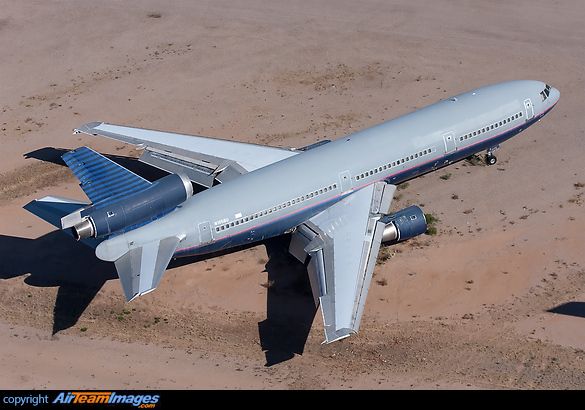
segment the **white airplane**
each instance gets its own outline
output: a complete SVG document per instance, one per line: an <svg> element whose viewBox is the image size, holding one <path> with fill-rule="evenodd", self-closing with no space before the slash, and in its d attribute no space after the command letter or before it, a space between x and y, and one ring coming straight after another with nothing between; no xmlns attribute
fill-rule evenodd
<svg viewBox="0 0 585 410"><path fill-rule="evenodd" d="M114 262L127 302L156 288L171 258L204 254L292 232L289 250L300 261L306 264L316 304L321 305L327 343L346 337L358 330L381 241L401 241L426 232L425 217L421 209L415 206L389 214L396 184L442 167L481 151L487 151L487 164L497 162L493 152L502 142L531 126L554 107L561 95L558 90L538 81L513 81L475 89L332 142L324 141L298 149L286 149L113 125L97 122L84 125L73 131L106 137L140 146L144 151L140 160L171 174L151 183L86 147L69 151L62 157L81 182L81 186L92 203L51 196L30 202L25 208L94 247L98 259ZM193 182L209 188L193 196Z"/></svg>

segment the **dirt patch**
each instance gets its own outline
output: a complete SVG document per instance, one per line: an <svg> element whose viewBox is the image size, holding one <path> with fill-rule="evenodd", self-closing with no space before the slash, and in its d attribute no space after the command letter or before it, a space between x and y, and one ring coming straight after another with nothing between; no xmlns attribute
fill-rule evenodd
<svg viewBox="0 0 585 410"><path fill-rule="evenodd" d="M17 198L34 194L37 190L52 186L56 186L63 183L72 182L76 180L75 176L66 166L48 162L38 162L1 174L0 175L0 205L10 202Z"/></svg>

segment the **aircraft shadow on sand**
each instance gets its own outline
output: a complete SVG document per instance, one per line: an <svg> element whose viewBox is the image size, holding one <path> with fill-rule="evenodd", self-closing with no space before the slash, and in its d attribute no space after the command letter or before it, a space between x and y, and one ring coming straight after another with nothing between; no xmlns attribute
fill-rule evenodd
<svg viewBox="0 0 585 410"><path fill-rule="evenodd" d="M42 287L59 287L53 313L53 334L74 326L106 281L118 278L114 264L96 259L93 249L78 242L62 232L56 230L35 239L0 235L0 258L3 262L0 271L0 280L29 275L23 280L28 285ZM290 234L264 241L269 259L265 266L267 274L267 310L266 319L258 324L261 346L266 356L266 367L294 358L295 354L302 355L317 309L314 303L306 268L288 253ZM107 156L111 159L149 180L155 180L167 174L132 158L117 156ZM33 158L65 166L60 157L69 150L47 147L26 154L26 158ZM172 260L168 269L219 256L214 254ZM226 250L224 254L238 251L257 244Z"/></svg>
<svg viewBox="0 0 585 410"><path fill-rule="evenodd" d="M302 355L310 331L317 311L313 298L309 279L306 267L296 260L288 251L290 235L285 235L269 239L259 243L266 247L268 258L265 268L267 275L266 287L267 291L266 319L258 323L258 329L261 347L265 354L267 367L292 359L295 354ZM206 255L175 259L169 265L168 270L181 266L243 250L258 245L249 244Z"/></svg>
<svg viewBox="0 0 585 410"><path fill-rule="evenodd" d="M572 301L558 306L554 308L546 311L546 312L578 317L585 318L585 302Z"/></svg>
<svg viewBox="0 0 585 410"><path fill-rule="evenodd" d="M53 334L75 325L81 315L103 285L108 280L117 278L117 274L114 266L99 260L95 256L92 249L81 244L59 231L54 231L35 239L22 238L4 235L0 235L0 258L2 265L0 272L0 279L8 279L16 277L25 276L24 282L30 286L43 287L59 287L53 313Z"/></svg>

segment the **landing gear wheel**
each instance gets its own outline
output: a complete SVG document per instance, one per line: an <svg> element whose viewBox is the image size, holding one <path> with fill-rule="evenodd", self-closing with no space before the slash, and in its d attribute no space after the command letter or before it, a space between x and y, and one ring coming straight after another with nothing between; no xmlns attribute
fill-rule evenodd
<svg viewBox="0 0 585 410"><path fill-rule="evenodd" d="M496 164L497 160L497 159L493 154L489 153L486 156L486 161L487 165L492 165Z"/></svg>

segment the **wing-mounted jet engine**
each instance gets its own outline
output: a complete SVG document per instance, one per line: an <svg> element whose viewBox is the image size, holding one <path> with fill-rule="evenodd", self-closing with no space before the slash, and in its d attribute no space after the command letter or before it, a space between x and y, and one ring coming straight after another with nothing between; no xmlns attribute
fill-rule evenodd
<svg viewBox="0 0 585 410"><path fill-rule="evenodd" d="M418 236L426 232L427 228L426 219L422 210L417 206L411 206L392 214L380 218L379 222L385 224L385 228L383 232L382 242L390 242L395 243Z"/></svg>

